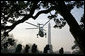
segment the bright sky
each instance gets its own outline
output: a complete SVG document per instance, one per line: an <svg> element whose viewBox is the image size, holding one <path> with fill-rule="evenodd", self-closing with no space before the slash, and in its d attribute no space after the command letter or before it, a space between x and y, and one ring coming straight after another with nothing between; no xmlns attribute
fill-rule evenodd
<svg viewBox="0 0 85 56"><path fill-rule="evenodd" d="M48 37L46 38L42 37L44 38L40 37L38 39L36 34L38 33L38 29L30 29L28 30L24 28L32 28L36 26L33 26L24 22L25 23L22 23L18 25L13 29L15 30L13 30L9 33L13 33L14 37L14 38L18 40L18 42L22 43L24 45L31 43L30 44L36 43L38 45L38 49L42 51L43 51L44 48L48 41ZM62 47L63 47L65 51L71 51L72 52L71 48L74 44L74 39L69 30L69 27L67 23L66 26L61 29L56 28L56 29L52 27L55 25L55 24L53 20L50 21L51 25L51 39L52 41L51 42L53 47L53 51L57 51ZM37 25L37 23L42 23L43 24L48 21L48 20L47 16L49 15L44 14L40 15L36 20L34 20L31 18L25 22L29 22L34 24ZM82 9L78 9L74 8L71 12L74 17L76 18L77 22L79 22L81 17L84 12L84 10ZM48 27L48 24L45 26L45 28L47 33L48 35L48 28L47 29L46 27ZM60 17L59 15L58 17Z"/></svg>

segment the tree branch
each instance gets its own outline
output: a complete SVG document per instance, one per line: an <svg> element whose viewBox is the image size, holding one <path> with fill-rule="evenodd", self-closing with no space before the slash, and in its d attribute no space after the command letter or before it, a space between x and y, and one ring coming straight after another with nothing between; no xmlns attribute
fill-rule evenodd
<svg viewBox="0 0 85 56"><path fill-rule="evenodd" d="M4 28L2 27L4 29L11 29L7 32L9 32L15 28L15 26L19 24L20 23L22 23L32 17L34 19L36 19L40 14L45 13L45 14L50 12L51 11L55 9L54 5L53 7L49 8L50 9L40 11L34 16L32 16L35 10L36 9L32 8L30 14L27 15L23 14L24 16L24 18L20 20L17 21L10 26L5 26Z"/></svg>
<svg viewBox="0 0 85 56"><path fill-rule="evenodd" d="M4 27L2 26L3 29L8 30L8 29L10 30L6 32L9 32L15 28L16 26L17 25L21 23L22 23L30 18L36 19L40 14L45 13L46 14L55 9L56 9L57 5L56 7L54 6L53 6L46 10L40 11L34 16L31 15L33 15L36 8L37 8L37 3L39 2L35 2L31 9L29 14L28 15L24 14L21 15L24 16L22 19L17 21L10 26L6 26Z"/></svg>
<svg viewBox="0 0 85 56"><path fill-rule="evenodd" d="M3 29L8 30L8 29L10 30L6 32L9 32L15 28L18 24L22 23L30 18L31 18L34 13L34 12L37 7L37 5L38 1L34 2L34 3L31 9L29 14L28 15L24 15L24 17L20 20L17 21L10 26L3 26L2 25Z"/></svg>
<svg viewBox="0 0 85 56"><path fill-rule="evenodd" d="M40 11L34 16L31 17L35 20L39 15L43 13L46 14L55 9L56 9L54 6L50 8L49 9Z"/></svg>

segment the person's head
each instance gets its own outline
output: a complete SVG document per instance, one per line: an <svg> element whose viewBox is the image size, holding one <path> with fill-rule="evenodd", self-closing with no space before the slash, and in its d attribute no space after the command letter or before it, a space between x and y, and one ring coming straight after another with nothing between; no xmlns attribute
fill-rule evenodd
<svg viewBox="0 0 85 56"><path fill-rule="evenodd" d="M20 44L18 44L16 48L16 52L19 52L20 53L22 49L22 45Z"/></svg>
<svg viewBox="0 0 85 56"><path fill-rule="evenodd" d="M63 49L63 47L60 48Z"/></svg>
<svg viewBox="0 0 85 56"><path fill-rule="evenodd" d="M33 46L37 45L35 44L34 42Z"/></svg>
<svg viewBox="0 0 85 56"><path fill-rule="evenodd" d="M22 45L20 44L18 44L17 47L22 47Z"/></svg>
<svg viewBox="0 0 85 56"><path fill-rule="evenodd" d="M47 44L46 47L49 47L49 44Z"/></svg>
<svg viewBox="0 0 85 56"><path fill-rule="evenodd" d="M26 47L30 46L26 44Z"/></svg>

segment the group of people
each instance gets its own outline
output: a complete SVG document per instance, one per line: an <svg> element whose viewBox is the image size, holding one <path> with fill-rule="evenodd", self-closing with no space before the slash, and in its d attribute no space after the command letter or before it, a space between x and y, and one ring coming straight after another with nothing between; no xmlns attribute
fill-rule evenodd
<svg viewBox="0 0 85 56"><path fill-rule="evenodd" d="M32 45L31 53L39 53L37 47L37 45L35 44ZM22 49L22 45L20 44L18 44L16 48L15 54L16 53L21 53ZM30 47L29 45L26 45L24 49L24 53L29 53L30 49L29 51ZM48 53L48 50L50 50L49 45L46 45L44 48L43 53ZM62 47L59 51L59 54L63 54L64 52L63 48Z"/></svg>
<svg viewBox="0 0 85 56"><path fill-rule="evenodd" d="M18 44L16 48L15 53L21 53L22 49L22 45L20 44ZM36 53L38 50L37 51L37 46L38 45L34 44L33 43L31 51L32 53ZM24 49L24 53L29 53L30 46L28 45L26 45Z"/></svg>

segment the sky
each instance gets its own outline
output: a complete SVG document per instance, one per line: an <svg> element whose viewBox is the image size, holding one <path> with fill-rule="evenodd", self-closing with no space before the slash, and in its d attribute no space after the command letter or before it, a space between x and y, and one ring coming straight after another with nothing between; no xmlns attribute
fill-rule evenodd
<svg viewBox="0 0 85 56"><path fill-rule="evenodd" d="M39 50L43 51L43 50L46 45L47 43L48 45L48 24L43 28L45 29L47 34L47 38L43 37L39 37L38 39L36 34L38 33L39 29L25 29L28 28L36 28L36 27L26 23L25 22L29 22L34 24L37 25L37 23L45 24L49 19L46 17L50 14L42 14L39 16L38 17L36 20L34 20L31 18L26 21L23 23L20 24L15 27L10 33L11 34L13 34L15 39L19 40L18 41L18 43L20 43L24 45L29 44L34 44L34 43L38 45L39 46L37 46ZM62 47L63 47L65 51L69 51L72 52L71 48L74 44L74 38L71 34L69 30L69 27L67 23L62 29L56 28L56 29L52 27L55 25L55 24L53 20L50 21L51 25L51 42L53 49L53 51L57 51ZM79 24L81 17L84 12L84 10L82 9L76 9L76 6L71 12L72 14L76 19ZM58 18L62 17L60 15L59 14ZM50 12L53 14L54 12L55 11Z"/></svg>

